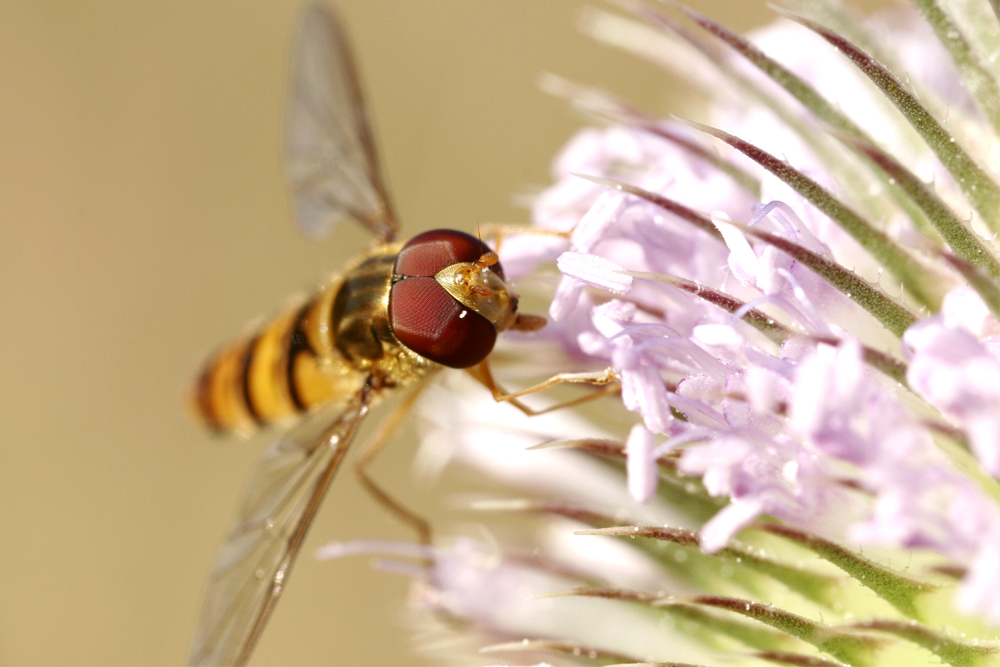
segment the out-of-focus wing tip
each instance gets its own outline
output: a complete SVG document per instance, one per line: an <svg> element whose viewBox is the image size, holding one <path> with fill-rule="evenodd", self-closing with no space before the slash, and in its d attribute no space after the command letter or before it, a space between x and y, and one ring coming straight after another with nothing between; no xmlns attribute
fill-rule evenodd
<svg viewBox="0 0 1000 667"><path fill-rule="evenodd" d="M316 4L309 7L303 14L293 63L291 91L286 124L286 169L295 202L295 212L299 228L310 238L323 238L343 217L353 218L365 226L382 242L395 237L396 224L378 160L357 72L353 62L345 31L336 15L325 6Z"/></svg>

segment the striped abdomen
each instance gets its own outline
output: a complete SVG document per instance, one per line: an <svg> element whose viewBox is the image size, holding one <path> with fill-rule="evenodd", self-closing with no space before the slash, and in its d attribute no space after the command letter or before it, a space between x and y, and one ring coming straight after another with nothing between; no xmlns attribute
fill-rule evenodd
<svg viewBox="0 0 1000 667"><path fill-rule="evenodd" d="M346 399L359 390L369 374L385 365L385 357L396 353L397 344L387 321L388 297L398 245L393 244L377 248L348 269L343 276L332 280L303 304L284 313L253 334L227 345L206 363L193 388L193 408L197 417L213 430L250 433L262 426L291 419L314 407Z"/></svg>

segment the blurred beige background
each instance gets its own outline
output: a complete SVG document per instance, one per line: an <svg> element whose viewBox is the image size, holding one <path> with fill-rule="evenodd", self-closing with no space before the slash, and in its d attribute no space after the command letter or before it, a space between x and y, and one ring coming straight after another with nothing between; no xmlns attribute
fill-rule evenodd
<svg viewBox="0 0 1000 667"><path fill-rule="evenodd" d="M309 243L292 226L281 172L280 141L289 47L300 2L106 2L2 0L0 8L0 430L0 662L7 664L169 664L183 662L211 562L227 529L247 473L268 436L246 442L212 439L186 420L181 394L205 353L239 332L253 318L272 313L293 293L310 288L365 243L353 229L327 243ZM671 83L651 66L595 43L574 28L583 0L407 2L346 0L338 3L355 45L391 189L406 232L442 225L471 230L480 222L528 220L511 197L547 184L548 161L582 123L563 103L538 91L536 79L543 70L611 89L654 111L666 112ZM369 537L412 539L360 491L351 474L342 474L319 516L287 592L254 658L257 664L414 664L403 619L407 581L371 570L365 558L319 563L310 552L327 540ZM694 6L743 30L769 20L762 0L698 1ZM407 467L413 448L397 444L376 467L376 475L401 496L410 497ZM430 512L440 499L414 490L415 506Z"/></svg>

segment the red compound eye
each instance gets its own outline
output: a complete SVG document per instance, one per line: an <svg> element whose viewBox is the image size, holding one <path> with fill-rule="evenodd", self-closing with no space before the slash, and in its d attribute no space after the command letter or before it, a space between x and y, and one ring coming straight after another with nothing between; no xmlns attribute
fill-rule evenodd
<svg viewBox="0 0 1000 667"><path fill-rule="evenodd" d="M490 251L489 247L477 238L469 234L455 230L439 229L419 234L406 243L398 255L395 266L395 275L400 276L433 276L443 269L456 263L475 262L485 253ZM504 275L499 263L489 268L503 279Z"/></svg>
<svg viewBox="0 0 1000 667"><path fill-rule="evenodd" d="M451 368L468 368L485 359L493 349L497 335L496 329L489 320L458 302L441 287L432 277L412 277L398 282L392 287L389 302L389 320L397 339L409 349L426 358Z"/></svg>
<svg viewBox="0 0 1000 667"><path fill-rule="evenodd" d="M485 359L492 350L497 336L496 328L489 320L455 300L432 278L441 270L455 264L475 262L491 249L476 237L454 230L441 229L425 232L411 239L401 250L396 260L394 282L389 299L389 321L397 339L409 349L428 359L452 368L468 368ZM503 278L499 263L488 268Z"/></svg>

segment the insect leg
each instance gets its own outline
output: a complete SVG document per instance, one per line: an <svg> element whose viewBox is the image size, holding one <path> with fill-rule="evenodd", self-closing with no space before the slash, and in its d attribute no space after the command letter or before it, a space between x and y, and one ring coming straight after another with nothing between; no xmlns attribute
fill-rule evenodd
<svg viewBox="0 0 1000 667"><path fill-rule="evenodd" d="M508 392L494 379L487 360L473 367L466 369L472 377L489 389L497 402L507 402L530 416L537 415L581 404L618 391L620 387L620 379L615 371L610 368L600 371L581 373L560 373L530 387L514 392ZM526 395L543 391L558 385L567 383L584 384L599 387L599 389L584 396L538 410L530 408L516 399Z"/></svg>
<svg viewBox="0 0 1000 667"><path fill-rule="evenodd" d="M368 472L368 467L382 450L393 434L399 428L423 389L428 383L423 380L407 392L393 409L386 419L382 421L378 430L364 446L355 464L355 472L368 493L387 510L416 531L420 545L431 545L431 527L427 520L407 508L383 490L379 484L374 481Z"/></svg>

